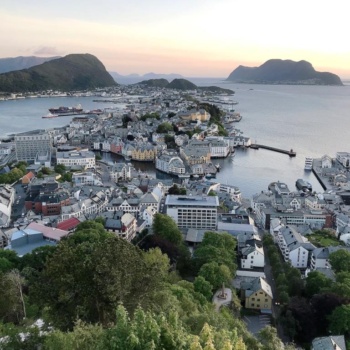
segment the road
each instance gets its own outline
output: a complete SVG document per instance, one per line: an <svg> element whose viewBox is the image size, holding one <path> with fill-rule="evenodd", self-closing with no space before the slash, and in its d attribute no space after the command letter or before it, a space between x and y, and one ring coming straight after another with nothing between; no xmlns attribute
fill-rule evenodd
<svg viewBox="0 0 350 350"><path fill-rule="evenodd" d="M264 272L266 277L267 282L268 282L271 287L272 292L273 296L272 315L275 320L276 324L276 328L278 333L278 335L282 341L286 344L291 342L290 338L284 333L283 327L279 324L279 320L281 311L279 304L276 304L277 290L270 263L268 257L267 251L265 247L263 247L265 260ZM258 230L260 238L263 239L264 234L269 234L268 232L261 229Z"/></svg>
<svg viewBox="0 0 350 350"><path fill-rule="evenodd" d="M14 203L12 207L12 213L11 215L13 220L15 220L21 217L23 212L24 214L26 211L24 206L25 204L25 199L26 195L25 191L26 189L22 186L20 182L17 182L13 187L15 190L15 198Z"/></svg>

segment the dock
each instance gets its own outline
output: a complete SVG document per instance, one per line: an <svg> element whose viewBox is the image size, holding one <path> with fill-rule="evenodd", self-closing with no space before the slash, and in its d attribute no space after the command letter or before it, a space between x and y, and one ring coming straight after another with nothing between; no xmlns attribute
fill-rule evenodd
<svg viewBox="0 0 350 350"><path fill-rule="evenodd" d="M296 152L292 149L288 150L285 150L269 146L258 144L252 144L251 143L250 148L254 149L258 149L260 148L269 150L280 153L286 154L290 156L290 157L294 157L296 156Z"/></svg>

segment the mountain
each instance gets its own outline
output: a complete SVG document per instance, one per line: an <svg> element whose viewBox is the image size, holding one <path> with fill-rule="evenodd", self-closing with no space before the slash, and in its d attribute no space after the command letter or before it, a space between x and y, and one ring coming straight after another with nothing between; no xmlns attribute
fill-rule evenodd
<svg viewBox="0 0 350 350"><path fill-rule="evenodd" d="M138 83L136 84L143 85L150 87L158 87L163 88L168 86L169 84L168 80L164 79L148 79L150 80L145 80Z"/></svg>
<svg viewBox="0 0 350 350"><path fill-rule="evenodd" d="M25 56L17 56L19 57L4 58L0 58L0 73L4 73L12 71L20 70L29 68L33 66L39 65L46 62L50 61L54 59L60 58L60 56L50 57Z"/></svg>
<svg viewBox="0 0 350 350"><path fill-rule="evenodd" d="M303 60L298 62L290 60L272 59L267 61L258 67L252 67L240 66L233 71L226 80L229 81L243 83L274 84L320 85L343 85L339 77L333 73L323 72L317 72L309 62Z"/></svg>
<svg viewBox="0 0 350 350"><path fill-rule="evenodd" d="M117 84L106 70L103 64L94 56L90 54L71 54L61 58L52 60L31 68L17 71L0 74L0 91L7 92L21 92L47 90L49 89L66 91L91 89L101 87L113 86Z"/></svg>
<svg viewBox="0 0 350 350"><path fill-rule="evenodd" d="M217 94L225 93L230 95L234 94L234 91L228 89L224 89L216 86L199 87L193 83L185 79L173 79L170 83L165 79L150 79L137 83L138 85L142 85L150 87L154 87L174 89L181 90L200 90Z"/></svg>
<svg viewBox="0 0 350 350"><path fill-rule="evenodd" d="M109 72L112 76L118 83L127 85L130 84L134 84L138 83L142 81L153 79L161 79L172 80L176 78L181 78L183 77L179 74L175 74L173 73L169 74L165 74L149 73L142 75L137 74L121 75L119 73L115 72Z"/></svg>
<svg viewBox="0 0 350 350"><path fill-rule="evenodd" d="M176 89L181 90L193 90L197 88L197 86L188 80L184 79L177 79L179 78L172 80L167 87L168 88Z"/></svg>

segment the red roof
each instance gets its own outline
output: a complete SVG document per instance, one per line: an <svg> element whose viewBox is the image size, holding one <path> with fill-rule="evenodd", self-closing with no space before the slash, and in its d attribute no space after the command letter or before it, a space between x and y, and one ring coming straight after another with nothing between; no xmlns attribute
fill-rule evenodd
<svg viewBox="0 0 350 350"><path fill-rule="evenodd" d="M68 231L76 228L81 222L76 218L71 218L57 224L57 228L62 230L66 230Z"/></svg>

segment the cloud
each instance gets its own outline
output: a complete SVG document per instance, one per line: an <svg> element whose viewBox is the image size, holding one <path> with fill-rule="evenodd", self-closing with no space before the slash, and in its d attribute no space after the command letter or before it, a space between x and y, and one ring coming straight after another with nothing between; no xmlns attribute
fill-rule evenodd
<svg viewBox="0 0 350 350"><path fill-rule="evenodd" d="M62 55L62 53L54 47L53 47L44 46L40 47L33 52L35 56L36 55Z"/></svg>

